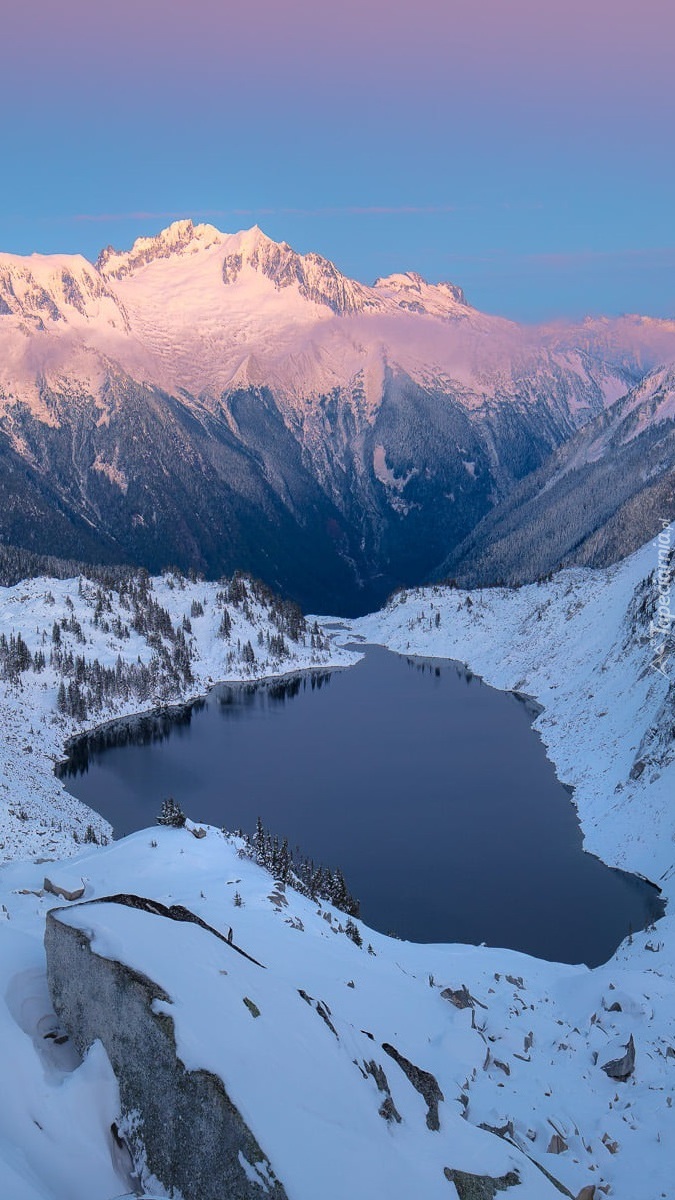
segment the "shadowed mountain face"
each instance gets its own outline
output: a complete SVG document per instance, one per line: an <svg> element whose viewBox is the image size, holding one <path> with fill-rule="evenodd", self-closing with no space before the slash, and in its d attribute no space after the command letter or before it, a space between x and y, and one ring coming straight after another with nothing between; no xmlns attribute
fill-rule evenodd
<svg viewBox="0 0 675 1200"><path fill-rule="evenodd" d="M484 517L465 540L457 545L433 574L436 579L453 578L466 587L531 582L561 567L575 565L606 566L631 553L675 517L675 370L671 367L652 372L639 385L576 434Z"/></svg>
<svg viewBox="0 0 675 1200"><path fill-rule="evenodd" d="M155 238L139 239L130 252L104 251L95 267L78 256L0 257L0 539L40 552L97 561L133 561L156 571L170 564L216 576L242 567L313 609L354 614L375 606L396 586L425 580L444 561L467 564L473 530L505 511L515 525L540 519L530 508L550 458L612 426L624 397L660 363L675 358L675 323L633 318L530 330L475 311L454 284L430 285L412 272L389 276L370 287L347 278L318 254L301 255L254 229L233 235L180 221ZM585 466L596 477L600 461L611 475L615 460L632 464L640 438L660 445L662 415L643 404L644 424L629 445L597 440ZM512 570L523 572L542 557L524 549ZM643 489L615 496L601 483L615 510ZM652 484L668 458L654 452ZM619 531L606 545L623 546Z"/></svg>

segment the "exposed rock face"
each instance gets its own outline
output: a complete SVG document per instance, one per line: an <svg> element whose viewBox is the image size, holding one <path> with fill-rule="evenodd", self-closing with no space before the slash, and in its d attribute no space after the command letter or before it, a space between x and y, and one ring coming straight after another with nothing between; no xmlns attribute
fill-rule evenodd
<svg viewBox="0 0 675 1200"><path fill-rule="evenodd" d="M379 1115L388 1121L394 1121L400 1124L402 1119L394 1103L385 1071L374 1059L363 1063L364 1074L372 1076L380 1092L384 1093L385 1097L379 1109Z"/></svg>
<svg viewBox="0 0 675 1200"><path fill-rule="evenodd" d="M633 1073L635 1066L635 1047L633 1037L631 1033L626 1049L626 1054L617 1059L609 1061L603 1065L602 1069L606 1072L609 1077L618 1081L625 1082Z"/></svg>
<svg viewBox="0 0 675 1200"><path fill-rule="evenodd" d="M505 1175L500 1177L482 1176L446 1168L444 1172L447 1179L455 1185L460 1200L493 1200L498 1192L503 1192L521 1182L516 1172L509 1172Z"/></svg>
<svg viewBox="0 0 675 1200"><path fill-rule="evenodd" d="M220 1078L206 1071L187 1071L177 1056L173 1022L166 1014L153 1012L153 1001L170 999L152 980L122 964L94 954L87 934L60 921L58 908L48 913L45 937L49 987L55 1010L82 1054L98 1039L103 1043L119 1084L121 1100L134 1154L145 1159L150 1170L167 1189L178 1189L185 1200L259 1200L262 1194L274 1200L286 1200L286 1191L273 1175L262 1150L229 1097Z"/></svg>
<svg viewBox="0 0 675 1200"><path fill-rule="evenodd" d="M84 893L84 886L73 890L69 890L59 885L55 884L47 877L44 878L43 889L44 891L69 901L75 901L83 897Z"/></svg>
<svg viewBox="0 0 675 1200"><path fill-rule="evenodd" d="M396 1062L414 1087L424 1099L428 1107L426 1122L428 1128L433 1131L439 1131L440 1123L438 1107L440 1101L444 1100L444 1096L435 1077L430 1073L418 1067L398 1052L396 1048L388 1043L383 1043L382 1049Z"/></svg>
<svg viewBox="0 0 675 1200"><path fill-rule="evenodd" d="M441 991L441 997L454 1005L457 1009L463 1009L474 1006L474 1001L470 994L466 985L462 985L459 989L452 989L448 987Z"/></svg>

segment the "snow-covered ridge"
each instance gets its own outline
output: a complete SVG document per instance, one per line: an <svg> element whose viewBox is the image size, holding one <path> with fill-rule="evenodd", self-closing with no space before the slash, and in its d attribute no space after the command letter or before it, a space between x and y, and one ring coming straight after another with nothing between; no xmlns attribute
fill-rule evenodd
<svg viewBox="0 0 675 1200"><path fill-rule="evenodd" d="M105 277L112 279L120 279L138 269L158 259L197 253L201 249L207 249L211 246L221 244L227 237L210 224L199 224L195 226L191 220L181 220L173 223L154 237L138 237L129 251L117 251L111 245L102 250L96 262L96 269Z"/></svg>
<svg viewBox="0 0 675 1200"><path fill-rule="evenodd" d="M225 285L234 284L245 269L267 277L279 291L294 285L305 300L326 306L340 316L368 311L388 311L396 308L439 316L457 315L457 307L468 307L462 290L451 284L430 285L414 272L399 274L377 280L371 288L348 278L329 260L314 252L299 254L287 242L274 242L257 225L234 234L226 234L207 224L194 225L189 219L175 222L156 236L138 238L130 251L116 251L111 246L101 252L95 266L106 279L120 280L158 260L193 256L216 247L222 251L222 280Z"/></svg>
<svg viewBox="0 0 675 1200"><path fill-rule="evenodd" d="M0 317L16 317L28 322L33 332L41 332L60 323L64 326L98 322L129 333L129 323L119 299L95 267L80 255L33 255L27 258L0 253Z"/></svg>
<svg viewBox="0 0 675 1200"><path fill-rule="evenodd" d="M257 227L228 235L210 225L178 220L155 236L138 238L130 250L104 249L94 266L78 256L0 256L0 404L24 400L37 412L41 380L62 389L75 377L97 395L101 386L98 375L111 361L137 381L147 380L175 394L181 388L196 397L218 398L226 388L264 385L295 404L351 385L376 360L407 373L421 384L467 397L470 405L511 402L564 387L572 417L587 404L589 380L603 392L603 405L616 399L643 371L675 358L675 323L636 319L596 320L533 329L475 310L454 283L429 284L415 272L397 272L370 285L348 278L330 261L316 252L300 254L285 242L274 242Z"/></svg>
<svg viewBox="0 0 675 1200"><path fill-rule="evenodd" d="M89 826L98 838L111 836L106 822L68 794L53 773L54 764L63 756L64 743L72 736L105 721L159 706L176 704L205 693L216 681L271 677L298 669L351 664L355 656L333 646L319 628L307 624L297 609L273 597L266 588L240 579L225 583L192 582L169 573L155 580L131 574L125 581L108 584L89 579L33 579L0 590L0 717L4 731L0 746L0 859L76 852Z"/></svg>

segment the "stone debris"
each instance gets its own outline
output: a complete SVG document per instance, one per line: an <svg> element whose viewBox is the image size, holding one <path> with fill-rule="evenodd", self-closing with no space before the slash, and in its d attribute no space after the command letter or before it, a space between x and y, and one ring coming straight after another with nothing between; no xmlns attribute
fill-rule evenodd
<svg viewBox="0 0 675 1200"><path fill-rule="evenodd" d="M480 1001L470 993L467 987L463 984L459 989L444 988L441 992L441 997L451 1003L460 1010L468 1008L473 1008L477 1005L482 1008L487 1009L487 1006Z"/></svg>
<svg viewBox="0 0 675 1200"><path fill-rule="evenodd" d="M59 885L54 884L48 877L44 877L43 891L62 898L68 901L75 901L81 899L84 895L85 890L84 886L73 890L69 890Z"/></svg>
<svg viewBox="0 0 675 1200"><path fill-rule="evenodd" d="M609 1077L618 1081L625 1082L633 1074L635 1067L635 1047L632 1033L625 1048L627 1052L622 1057L609 1061L602 1065L602 1070L604 1070Z"/></svg>
<svg viewBox="0 0 675 1200"><path fill-rule="evenodd" d="M556 1154L560 1154L566 1152L568 1149L568 1145L564 1138L559 1133L554 1133L551 1138L547 1147L547 1153Z"/></svg>
<svg viewBox="0 0 675 1200"><path fill-rule="evenodd" d="M497 1193L505 1191L510 1188L520 1184L520 1179L516 1171L511 1171L500 1177L483 1176L445 1167L444 1172L445 1176L455 1187L460 1200L493 1200Z"/></svg>
<svg viewBox="0 0 675 1200"><path fill-rule="evenodd" d="M416 1066L397 1051L395 1047L388 1043L384 1043L381 1048L397 1063L412 1085L420 1094L426 1102L428 1109L426 1119L427 1127L433 1131L439 1131L440 1125L438 1106L440 1101L444 1100L444 1096L435 1077L430 1073Z"/></svg>

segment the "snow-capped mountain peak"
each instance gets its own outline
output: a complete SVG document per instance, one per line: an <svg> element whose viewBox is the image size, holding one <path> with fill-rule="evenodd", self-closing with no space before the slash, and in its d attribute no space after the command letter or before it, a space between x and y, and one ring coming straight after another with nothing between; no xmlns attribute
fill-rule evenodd
<svg viewBox="0 0 675 1200"><path fill-rule="evenodd" d="M223 263L223 280L226 285L235 282L246 267L270 279L278 290L296 286L303 299L326 306L338 315L347 315L378 307L365 286L346 277L329 260L314 252L303 255L297 252L286 242L274 242L257 225L250 229L236 234L226 240L226 251Z"/></svg>
<svg viewBox="0 0 675 1200"><path fill-rule="evenodd" d="M66 325L99 319L119 329L128 330L126 316L115 295L95 267L80 255L33 255L25 257L0 253L0 316L13 316L21 318L33 331L41 331L60 322Z"/></svg>
<svg viewBox="0 0 675 1200"><path fill-rule="evenodd" d="M470 311L461 288L449 283L429 284L416 272L394 274L369 287L343 274L330 260L315 252L300 253L284 241L278 242L269 237L258 225L232 234L222 233L210 224L194 225L190 219L173 223L154 237L139 237L129 251L121 252L109 247L100 253L96 266L105 279L120 281L159 260L181 260L214 249L222 256L222 281L227 287L253 275L269 280L280 293L292 288L303 300L330 309L336 316L348 316L368 312L406 312L450 318L467 315Z"/></svg>
<svg viewBox="0 0 675 1200"><path fill-rule="evenodd" d="M471 311L461 287L448 282L429 284L418 272L408 271L387 276L376 280L373 289L379 295L394 301L402 310L444 317L466 316Z"/></svg>
<svg viewBox="0 0 675 1200"><path fill-rule="evenodd" d="M96 264L97 269L104 277L119 279L158 259L179 255L193 254L223 242L226 236L210 224L202 224L194 225L191 220L187 219L174 222L154 237L137 237L130 251L117 251L111 245L101 251Z"/></svg>

